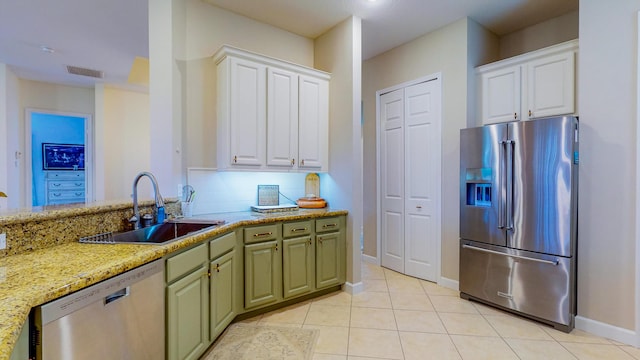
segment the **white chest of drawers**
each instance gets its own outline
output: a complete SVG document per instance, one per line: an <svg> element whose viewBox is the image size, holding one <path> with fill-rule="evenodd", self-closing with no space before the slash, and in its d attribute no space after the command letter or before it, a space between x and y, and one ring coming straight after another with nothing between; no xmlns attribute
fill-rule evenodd
<svg viewBox="0 0 640 360"><path fill-rule="evenodd" d="M47 171L45 176L46 182L45 186L46 192L46 205L55 205L73 203L85 202L85 175L84 171Z"/></svg>

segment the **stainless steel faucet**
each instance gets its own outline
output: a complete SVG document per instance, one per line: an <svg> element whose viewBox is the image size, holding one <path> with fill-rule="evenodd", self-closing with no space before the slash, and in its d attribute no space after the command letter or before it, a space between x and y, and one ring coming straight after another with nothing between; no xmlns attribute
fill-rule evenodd
<svg viewBox="0 0 640 360"><path fill-rule="evenodd" d="M128 220L133 226L134 229L139 229L141 224L141 219L138 206L137 187L139 181L143 176L147 176L151 180L154 192L157 218L156 222L161 224L164 220L164 201L160 193L157 181L153 174L149 172L140 172L135 178L133 184L133 209L134 213L133 217Z"/></svg>

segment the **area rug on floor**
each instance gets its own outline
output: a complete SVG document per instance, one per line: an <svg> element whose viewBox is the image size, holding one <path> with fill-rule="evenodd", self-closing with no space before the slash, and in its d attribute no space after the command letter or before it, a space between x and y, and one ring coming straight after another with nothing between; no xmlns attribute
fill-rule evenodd
<svg viewBox="0 0 640 360"><path fill-rule="evenodd" d="M314 348L319 332L318 330L287 327L265 326L259 326L237 323L229 326L208 352L200 360L252 360L256 359L263 360L308 360L312 358Z"/></svg>

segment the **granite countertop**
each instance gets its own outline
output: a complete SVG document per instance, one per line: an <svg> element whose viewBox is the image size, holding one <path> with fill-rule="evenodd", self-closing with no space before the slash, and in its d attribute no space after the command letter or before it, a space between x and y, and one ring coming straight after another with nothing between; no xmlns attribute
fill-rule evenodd
<svg viewBox="0 0 640 360"><path fill-rule="evenodd" d="M225 224L203 232L164 245L122 244L113 245L69 243L22 254L0 258L0 359L9 359L13 348L31 308L45 303L101 281L217 235L244 226L275 222L308 219L331 216L346 215L347 210L315 209L301 209L296 211L273 213L240 212L205 215L192 218L206 220L225 220Z"/></svg>

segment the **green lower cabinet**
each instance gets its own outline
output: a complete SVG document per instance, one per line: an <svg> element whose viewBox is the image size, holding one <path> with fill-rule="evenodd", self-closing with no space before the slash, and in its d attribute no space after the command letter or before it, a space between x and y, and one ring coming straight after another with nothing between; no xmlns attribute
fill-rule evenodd
<svg viewBox="0 0 640 360"><path fill-rule="evenodd" d="M340 284L344 281L342 266L344 255L344 251L342 231L338 231L316 235L316 287L318 289Z"/></svg>
<svg viewBox="0 0 640 360"><path fill-rule="evenodd" d="M209 342L209 323L208 319L209 303L209 288L208 269L203 266L181 279L167 286L167 359L172 360L197 359L207 349Z"/></svg>
<svg viewBox="0 0 640 360"><path fill-rule="evenodd" d="M229 323L233 320L236 314L234 310L235 292L236 292L235 285L236 279L235 275L236 261L235 251L232 251L215 259L210 262L210 271L211 275L210 282L210 342L214 341L224 330Z"/></svg>
<svg viewBox="0 0 640 360"><path fill-rule="evenodd" d="M282 298L281 292L282 260L281 252L278 248L278 240L246 245L245 244L244 249L245 273L245 309L251 308L276 302Z"/></svg>
<svg viewBox="0 0 640 360"><path fill-rule="evenodd" d="M313 290L313 250L311 236L305 236L296 238L283 240L283 294L285 299L307 293Z"/></svg>

